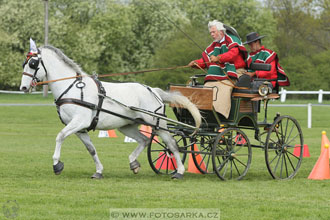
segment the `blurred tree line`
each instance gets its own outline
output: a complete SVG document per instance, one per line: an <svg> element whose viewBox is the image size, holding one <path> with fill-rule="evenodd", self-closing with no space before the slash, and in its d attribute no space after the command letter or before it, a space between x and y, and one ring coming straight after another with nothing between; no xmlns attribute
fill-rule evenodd
<svg viewBox="0 0 330 220"><path fill-rule="evenodd" d="M291 83L290 90L330 90L330 54L329 50L330 38L330 0L223 0L219 1L209 0L104 0L48 0L49 6L49 44L59 48L69 57L77 62L88 73L104 74L143 70L154 68L173 67L187 65L191 60L200 58L202 50L213 41L209 35L207 27L208 21L217 19L235 28L244 42L246 34L255 31L267 36L262 42L267 47L276 51L279 55L281 64L289 76ZM2 54L0 61L0 89L10 89L17 90L20 83L22 69L21 65L29 48L29 37L33 38L39 47L44 44L44 0L25 1L17 0L0 0L0 47ZM191 75L204 73L200 70L195 70L188 68L177 69L102 79L112 81L135 81L154 86L165 88L168 83L186 83ZM198 46L186 37L185 34L192 38Z"/></svg>

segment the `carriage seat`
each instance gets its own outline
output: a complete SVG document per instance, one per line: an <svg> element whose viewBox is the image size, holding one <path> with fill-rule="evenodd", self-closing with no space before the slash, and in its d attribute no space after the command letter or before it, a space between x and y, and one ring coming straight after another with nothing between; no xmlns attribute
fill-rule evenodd
<svg viewBox="0 0 330 220"><path fill-rule="evenodd" d="M271 81L275 81L276 80L263 79L261 78L253 79L248 75L242 75L238 80L233 91L233 96L237 96L239 94L247 94L246 97L253 97L253 95L259 95L263 96L269 94L275 94L279 93L277 88L273 88Z"/></svg>
<svg viewBox="0 0 330 220"><path fill-rule="evenodd" d="M278 79L267 79L257 78L253 79L248 75L242 75L238 80L235 85L235 88L233 89L232 96L235 97L251 98L254 101L256 101L264 99L274 99L279 98L278 91L278 86L275 87L277 88L273 88L271 81L275 81ZM251 69L254 70L260 70L269 71L272 65L268 64L258 63L252 63L251 65Z"/></svg>

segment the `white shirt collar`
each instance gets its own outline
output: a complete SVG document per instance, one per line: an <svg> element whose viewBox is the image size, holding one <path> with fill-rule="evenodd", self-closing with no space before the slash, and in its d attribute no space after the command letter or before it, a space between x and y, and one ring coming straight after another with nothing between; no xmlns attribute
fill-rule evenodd
<svg viewBox="0 0 330 220"><path fill-rule="evenodd" d="M225 36L220 40L218 41L214 41L220 43L221 43L225 40Z"/></svg>

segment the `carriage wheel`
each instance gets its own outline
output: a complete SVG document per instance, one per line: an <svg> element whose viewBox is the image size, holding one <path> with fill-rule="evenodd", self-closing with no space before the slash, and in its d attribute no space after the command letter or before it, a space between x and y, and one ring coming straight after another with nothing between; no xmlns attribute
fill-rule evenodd
<svg viewBox="0 0 330 220"><path fill-rule="evenodd" d="M191 150L194 151L201 152L199 153L191 153L192 158L196 167L202 174L213 173L212 156L212 149L215 137L213 136L202 135L194 137L194 139L191 139Z"/></svg>
<svg viewBox="0 0 330 220"><path fill-rule="evenodd" d="M303 137L301 129L298 123L295 119L290 116L279 116L274 122L269 129L266 141L265 148L265 158L267 167L269 172L274 179L289 179L295 176L301 164L303 155ZM299 155L293 152L295 147L300 146Z"/></svg>
<svg viewBox="0 0 330 220"><path fill-rule="evenodd" d="M250 143L246 135L240 129L236 128L229 128L217 135L214 143L212 151L212 157L213 167L214 171L220 179L225 180L234 179L239 180L243 178L246 174L251 164L252 152L251 148Z"/></svg>
<svg viewBox="0 0 330 220"><path fill-rule="evenodd" d="M148 159L150 166L155 173L160 174L172 174L176 172L176 161L173 154L172 153L166 145L166 144L161 141L159 136L152 134L150 139L153 140L149 143L147 151ZM186 138L180 135L175 135L173 136L175 139L178 147L181 147L186 146L187 142L186 143ZM181 152L181 160L184 165L184 163L186 158L186 154L185 152Z"/></svg>

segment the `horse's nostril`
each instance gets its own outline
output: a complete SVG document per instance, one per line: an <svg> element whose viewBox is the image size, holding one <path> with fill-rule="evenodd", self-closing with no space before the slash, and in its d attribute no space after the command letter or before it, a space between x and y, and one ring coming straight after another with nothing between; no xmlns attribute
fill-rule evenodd
<svg viewBox="0 0 330 220"><path fill-rule="evenodd" d="M28 88L24 86L22 87L21 88L22 91L26 91L27 89Z"/></svg>

